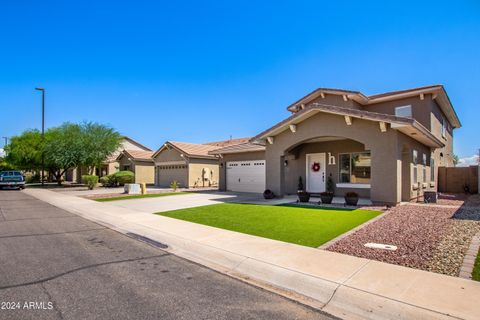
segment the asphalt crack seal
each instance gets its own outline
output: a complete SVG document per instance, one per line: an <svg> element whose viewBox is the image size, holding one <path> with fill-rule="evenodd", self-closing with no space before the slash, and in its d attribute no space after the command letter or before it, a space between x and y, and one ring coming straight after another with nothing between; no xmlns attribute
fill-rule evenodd
<svg viewBox="0 0 480 320"><path fill-rule="evenodd" d="M134 233L128 232L127 231L126 235L132 238L148 244L162 249L167 249L168 247L168 245L162 243L146 237Z"/></svg>

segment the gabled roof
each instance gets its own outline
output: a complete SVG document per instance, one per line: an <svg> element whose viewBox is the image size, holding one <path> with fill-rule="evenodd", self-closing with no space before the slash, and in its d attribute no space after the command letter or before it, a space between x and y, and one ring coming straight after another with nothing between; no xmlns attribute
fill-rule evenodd
<svg viewBox="0 0 480 320"><path fill-rule="evenodd" d="M166 141L151 157L156 157L160 152L167 148L171 148L175 149L181 153L188 157L195 158L208 158L213 159L216 157L209 155L209 151L212 151L219 148L216 146L204 144L198 144L181 142L171 141Z"/></svg>
<svg viewBox="0 0 480 320"><path fill-rule="evenodd" d="M428 146L438 148L444 146L444 143L437 138L426 128L414 119L356 109L323 104L313 103L306 107L300 111L295 113L286 119L280 122L251 139L251 142L255 142L262 141L268 137L276 135L288 129L291 124L297 124L320 112L361 119L371 121L388 123L395 129Z"/></svg>
<svg viewBox="0 0 480 320"><path fill-rule="evenodd" d="M240 138L232 139L222 141L210 142L204 144L209 145L211 145L219 147L223 147L227 146L240 144L245 143L247 143L251 138L252 137L248 137L244 138Z"/></svg>
<svg viewBox="0 0 480 320"><path fill-rule="evenodd" d="M131 143L138 146L140 148L144 149L146 151L152 151L151 149L142 144L137 141L136 141L129 137L125 136L122 137L122 138L129 141Z"/></svg>
<svg viewBox="0 0 480 320"><path fill-rule="evenodd" d="M152 157L153 153L153 151L149 151L131 150L123 150L118 156L115 160L120 160L123 156L127 156L129 158L134 160L149 161L153 161Z"/></svg>
<svg viewBox="0 0 480 320"><path fill-rule="evenodd" d="M265 146L264 144L248 142L244 143L233 145L228 146L214 150L209 152L209 154L213 155L226 154L235 153L254 152L258 152L265 151Z"/></svg>
<svg viewBox="0 0 480 320"><path fill-rule="evenodd" d="M328 94L341 95L348 99L355 101L360 104L366 106L373 104L407 98L410 97L419 96L423 94L432 94L438 105L454 128L462 127L458 117L444 88L443 85L432 85L430 86L419 87L405 90L395 91L378 94L367 96L360 92L348 90L327 88L320 88L315 90L287 107L287 110L295 113L301 110L298 106L307 104L324 94Z"/></svg>

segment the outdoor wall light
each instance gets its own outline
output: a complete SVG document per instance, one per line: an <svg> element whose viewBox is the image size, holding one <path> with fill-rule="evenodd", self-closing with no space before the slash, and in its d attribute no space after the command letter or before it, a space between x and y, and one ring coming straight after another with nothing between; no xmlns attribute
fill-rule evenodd
<svg viewBox="0 0 480 320"><path fill-rule="evenodd" d="M288 160L284 160L284 166L287 167L288 165Z"/></svg>

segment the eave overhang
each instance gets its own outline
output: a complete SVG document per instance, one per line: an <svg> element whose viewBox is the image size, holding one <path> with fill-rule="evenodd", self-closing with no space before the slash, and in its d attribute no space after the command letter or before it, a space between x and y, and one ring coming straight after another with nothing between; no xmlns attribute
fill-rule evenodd
<svg viewBox="0 0 480 320"><path fill-rule="evenodd" d="M314 104L310 105L306 108L292 115L286 119L280 122L251 139L252 143L264 143L269 137L273 137L289 129L291 125L296 125L318 113L324 113L350 117L370 121L381 122L390 124L391 128L399 131L405 134L427 146L434 148L439 148L444 146L443 142L437 138L427 129L417 121L413 119L378 113L342 107L320 104Z"/></svg>

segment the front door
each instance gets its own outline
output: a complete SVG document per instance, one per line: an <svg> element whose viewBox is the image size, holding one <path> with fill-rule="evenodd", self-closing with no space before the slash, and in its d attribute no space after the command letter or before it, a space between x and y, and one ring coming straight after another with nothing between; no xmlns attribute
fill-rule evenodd
<svg viewBox="0 0 480 320"><path fill-rule="evenodd" d="M316 153L314 154L306 154L306 191L312 193L319 193L325 191L325 186L326 164L326 153Z"/></svg>

